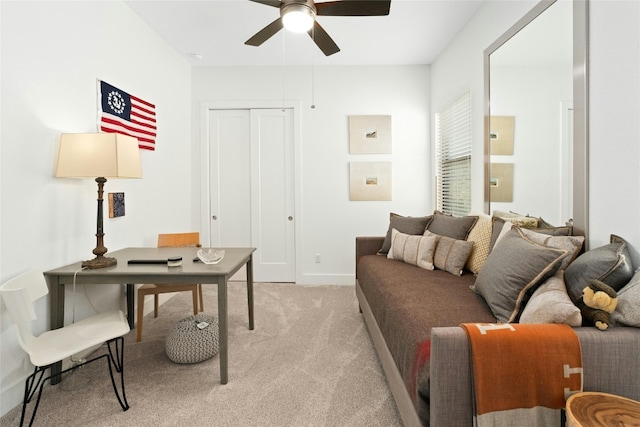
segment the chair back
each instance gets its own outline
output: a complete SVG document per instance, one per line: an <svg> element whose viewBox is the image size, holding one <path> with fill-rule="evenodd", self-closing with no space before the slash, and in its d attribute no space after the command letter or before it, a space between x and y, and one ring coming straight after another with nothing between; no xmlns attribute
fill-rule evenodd
<svg viewBox="0 0 640 427"><path fill-rule="evenodd" d="M44 296L48 293L48 288L43 274L38 271L28 271L4 283L0 288L0 294L11 319L17 328L18 336L18 340L22 348L28 352L29 343L34 339L27 325L37 319L33 304L37 300Z"/></svg>
<svg viewBox="0 0 640 427"><path fill-rule="evenodd" d="M157 247L200 247L199 232L190 232L186 233L181 233L159 234Z"/></svg>

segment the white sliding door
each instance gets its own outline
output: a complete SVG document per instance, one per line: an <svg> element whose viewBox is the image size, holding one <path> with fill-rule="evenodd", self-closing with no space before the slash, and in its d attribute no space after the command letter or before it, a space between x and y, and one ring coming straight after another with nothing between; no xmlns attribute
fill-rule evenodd
<svg viewBox="0 0 640 427"><path fill-rule="evenodd" d="M243 109L237 110L209 110L208 117L209 153L209 216L210 247L252 246L257 248L254 257L254 280L259 281L295 282L294 193L293 132L292 109ZM244 279L244 272L236 278Z"/></svg>

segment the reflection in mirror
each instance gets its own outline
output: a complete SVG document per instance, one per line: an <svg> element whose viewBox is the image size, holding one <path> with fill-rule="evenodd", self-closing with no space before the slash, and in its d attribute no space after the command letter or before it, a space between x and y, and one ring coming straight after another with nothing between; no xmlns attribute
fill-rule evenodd
<svg viewBox="0 0 640 427"><path fill-rule="evenodd" d="M489 180L490 206L492 211L509 211L541 217L553 225L563 225L573 217L572 206L572 137L573 65L572 2L556 1L508 40L489 55L490 79L490 108L489 133L490 167Z"/></svg>

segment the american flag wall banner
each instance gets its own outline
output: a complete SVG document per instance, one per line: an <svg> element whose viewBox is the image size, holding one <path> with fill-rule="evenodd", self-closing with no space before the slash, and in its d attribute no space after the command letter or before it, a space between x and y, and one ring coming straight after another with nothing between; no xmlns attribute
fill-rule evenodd
<svg viewBox="0 0 640 427"><path fill-rule="evenodd" d="M157 131L155 105L143 100L117 88L103 81L98 80L98 126L100 131L108 133L119 133L138 138L140 149L155 150L155 143Z"/></svg>

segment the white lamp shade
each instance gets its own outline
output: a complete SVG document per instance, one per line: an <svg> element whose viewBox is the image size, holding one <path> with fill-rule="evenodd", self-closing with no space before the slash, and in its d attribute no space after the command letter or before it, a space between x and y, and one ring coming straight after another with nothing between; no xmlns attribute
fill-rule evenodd
<svg viewBox="0 0 640 427"><path fill-rule="evenodd" d="M94 178L98 177L111 178L142 178L138 139L133 137L115 133L90 133L86 134L61 134L55 177L83 178Z"/></svg>

